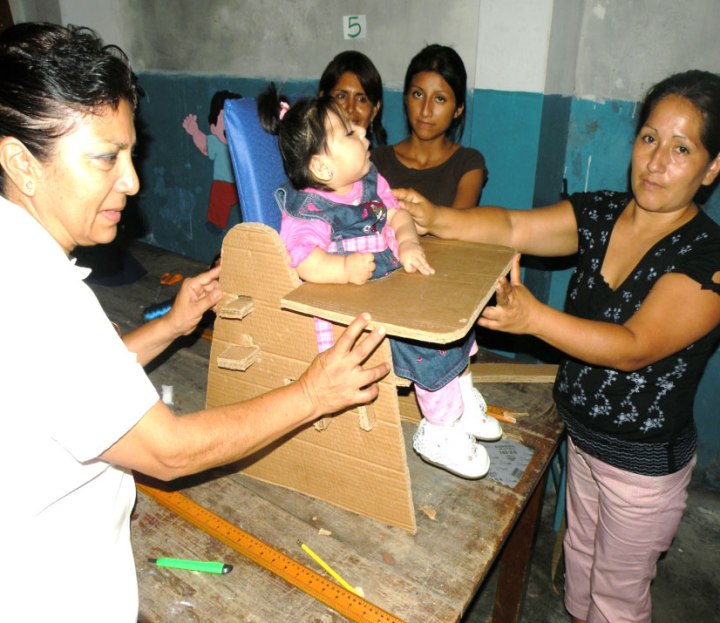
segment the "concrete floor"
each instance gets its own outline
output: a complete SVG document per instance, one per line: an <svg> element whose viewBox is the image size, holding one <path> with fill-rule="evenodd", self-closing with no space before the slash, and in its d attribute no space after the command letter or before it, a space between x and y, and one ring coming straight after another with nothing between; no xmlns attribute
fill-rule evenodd
<svg viewBox="0 0 720 623"><path fill-rule="evenodd" d="M652 587L654 623L720 623L720 491L693 487L690 491L688 507L673 545L659 564L657 577ZM120 323L123 331L142 323L142 310L150 304L164 301L173 296L177 287L160 286L150 275L159 275L165 272L180 272L187 276L200 272L204 265L169 253L161 253L141 245L131 247L130 263L124 261L122 252L111 259L132 273L136 259L148 272L149 276L137 283L143 287L132 288L132 294L116 287L107 287L90 283L111 319L129 319ZM521 623L566 623L570 620L563 606L563 566L559 560L554 582L552 578L553 552L557 537L552 527L555 498L554 490L547 490L545 498L542 520L533 557L530 579ZM206 339L185 340L184 345L194 342L191 348L184 348L181 342L159 359L162 364L150 366L147 371L159 391L162 384L173 385L178 376L186 373L187 368L184 364L187 358L208 357L210 344ZM483 623L491 620L497 572L493 570L460 623ZM192 378L195 390L186 395L174 395L175 410L181 414L203 408L206 380ZM107 261L108 251L101 254ZM83 265L93 265L92 260Z"/></svg>

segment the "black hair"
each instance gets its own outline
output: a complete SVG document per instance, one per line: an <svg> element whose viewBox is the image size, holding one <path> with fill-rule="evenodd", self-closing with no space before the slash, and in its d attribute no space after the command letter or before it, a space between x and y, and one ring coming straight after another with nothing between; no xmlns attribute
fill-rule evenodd
<svg viewBox="0 0 720 623"><path fill-rule="evenodd" d="M695 106L702 116L703 124L700 134L700 138L712 160L720 154L720 75L706 71L698 70L690 70L684 72L671 75L649 89L639 113L637 131L642 128L658 103L665 98L672 95L677 95L687 100Z"/></svg>
<svg viewBox="0 0 720 623"><path fill-rule="evenodd" d="M211 99L210 110L208 117L208 120L211 125L216 125L220 111L222 111L226 100L231 99L243 99L241 94L232 92L228 90L222 90L215 93Z"/></svg>
<svg viewBox="0 0 720 623"><path fill-rule="evenodd" d="M387 133L382 123L383 84L380 74L371 60L364 54L358 51L350 50L337 54L326 67L320 79L318 89L320 95L329 95L344 73L352 73L357 77L363 90L374 107L380 104L378 111L367 131L367 137L371 144L379 146L387 144Z"/></svg>
<svg viewBox="0 0 720 623"><path fill-rule="evenodd" d="M314 177L309 168L312 157L327 151L327 135L326 122L330 114L335 114L350 130L352 126L341 106L329 95L301 99L289 106L288 100L279 90L273 82L257 98L258 115L262 126L266 131L278 136L278 145L282 158L286 175L294 187L299 190L308 187L326 190L333 190ZM280 119L282 108L290 106L283 115Z"/></svg>
<svg viewBox="0 0 720 623"><path fill-rule="evenodd" d="M453 91L456 102L456 110L462 108L461 112L452 121L445 135L454 142L458 142L462 136L466 117L466 104L467 76L465 67L462 59L456 51L450 47L437 44L429 44L412 58L406 72L403 91L404 101L408 94L414 77L420 72L436 72L446 81ZM408 120L408 134L412 131Z"/></svg>
<svg viewBox="0 0 720 623"><path fill-rule="evenodd" d="M0 33L0 138L12 136L21 141L38 160L46 163L52 155L56 141L72 130L72 113L97 114L108 106L116 110L122 100L126 100L134 111L142 91L124 53L117 46L105 45L94 30L78 26L28 22L12 26ZM4 187L4 173L0 168L0 183Z"/></svg>

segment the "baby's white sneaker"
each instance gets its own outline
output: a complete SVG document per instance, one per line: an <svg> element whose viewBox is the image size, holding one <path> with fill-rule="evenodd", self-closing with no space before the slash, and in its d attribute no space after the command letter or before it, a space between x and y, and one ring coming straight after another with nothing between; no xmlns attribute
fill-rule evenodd
<svg viewBox="0 0 720 623"><path fill-rule="evenodd" d="M471 479L479 479L486 475L489 470L490 462L487 452L483 446L476 443L460 424L459 420L448 426L432 424L423 418L413 438L413 447L423 460L446 470L460 477Z"/></svg>
<svg viewBox="0 0 720 623"><path fill-rule="evenodd" d="M502 429L500 424L494 417L487 415L487 406L482 394L473 386L470 374L460 377L461 395L463 400L464 410L460 420L462 426L467 433L480 440L487 441L496 441L502 437Z"/></svg>

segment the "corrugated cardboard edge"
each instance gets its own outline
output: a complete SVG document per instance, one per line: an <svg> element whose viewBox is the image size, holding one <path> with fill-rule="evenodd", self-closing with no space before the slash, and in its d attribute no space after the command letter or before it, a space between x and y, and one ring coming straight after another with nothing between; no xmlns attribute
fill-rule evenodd
<svg viewBox="0 0 720 623"><path fill-rule="evenodd" d="M512 363L473 363L470 367L474 383L554 383L558 368L558 364L534 364Z"/></svg>

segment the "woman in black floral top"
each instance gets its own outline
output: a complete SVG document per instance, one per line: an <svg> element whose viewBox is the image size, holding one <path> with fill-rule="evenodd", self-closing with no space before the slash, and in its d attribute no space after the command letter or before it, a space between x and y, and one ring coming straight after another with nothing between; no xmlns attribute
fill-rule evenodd
<svg viewBox="0 0 720 623"><path fill-rule="evenodd" d="M720 338L720 226L699 209L694 199L701 187L713 184L720 171L720 75L694 70L668 77L650 90L641 109L632 153L631 193L605 191L577 194L552 206L527 211L486 207L463 211L436 207L412 190L396 190L401 205L412 213L420 230L442 237L506 245L533 256L577 256L576 268L568 288L564 313L539 302L520 281L519 254L508 277L498 281L496 305L486 308L477 324L490 329L536 336L564 353L554 390L555 401L569 433L565 605L575 621L651 621L650 586L660 554L670 546L685 507L697 440L692 408L700 377Z"/></svg>

